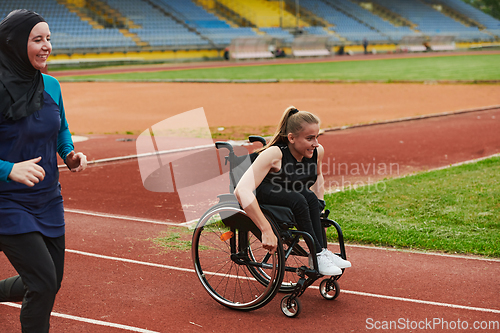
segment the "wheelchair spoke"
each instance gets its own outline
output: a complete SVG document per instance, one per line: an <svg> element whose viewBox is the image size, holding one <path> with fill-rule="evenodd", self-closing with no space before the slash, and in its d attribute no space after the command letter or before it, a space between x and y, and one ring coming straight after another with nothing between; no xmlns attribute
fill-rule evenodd
<svg viewBox="0 0 500 333"><path fill-rule="evenodd" d="M198 277L209 294L220 303L231 308L248 310L257 308L262 306L272 299L281 283L284 268L282 251L278 251L281 255L269 255L262 247L260 240L251 232L247 229L240 229L237 223L240 219L248 219L242 223L244 228L248 226L249 220L242 212L240 216L233 216L229 215L230 209L220 208L219 210L213 209L200 220L193 236L193 259ZM221 223L221 216L231 216L231 224L230 228ZM265 283L256 279L255 275L265 274L269 279ZM259 274L255 274L258 269Z"/></svg>
<svg viewBox="0 0 500 333"><path fill-rule="evenodd" d="M284 252L288 254L290 247L292 248L291 252L285 259L285 271L283 281L281 286L280 291L285 292L290 292L294 290L296 284L300 278L296 272L296 268L303 266L309 266L308 259L308 256L296 255L298 253L307 253L300 245L298 242L293 242L289 244L284 244Z"/></svg>

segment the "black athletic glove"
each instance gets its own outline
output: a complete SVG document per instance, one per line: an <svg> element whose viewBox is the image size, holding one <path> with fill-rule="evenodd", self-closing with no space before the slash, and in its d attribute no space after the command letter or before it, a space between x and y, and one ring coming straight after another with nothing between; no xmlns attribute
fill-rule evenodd
<svg viewBox="0 0 500 333"><path fill-rule="evenodd" d="M319 203L320 213L324 211L322 210L324 210L326 206L326 202L323 200L322 199L318 199Z"/></svg>

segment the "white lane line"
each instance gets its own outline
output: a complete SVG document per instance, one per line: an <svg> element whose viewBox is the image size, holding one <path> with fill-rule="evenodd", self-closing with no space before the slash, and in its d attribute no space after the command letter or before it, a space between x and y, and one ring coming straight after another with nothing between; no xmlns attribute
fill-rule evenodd
<svg viewBox="0 0 500 333"><path fill-rule="evenodd" d="M129 259L117 257L113 257L104 255L97 254L85 252L76 250L66 249L66 252L92 257L103 259L111 260L130 263L142 265L155 267L175 270L189 272L195 272L194 269L190 269L173 266L153 263L140 261Z"/></svg>
<svg viewBox="0 0 500 333"><path fill-rule="evenodd" d="M148 153L139 154L122 156L107 158L89 161L86 163L89 165L94 164L111 162L142 158L143 157L147 157L159 155L176 153L209 148L215 148L215 142L214 144L204 145L175 149L169 150L159 151ZM58 165L58 167L63 169L68 167L64 164L65 165Z"/></svg>
<svg viewBox="0 0 500 333"><path fill-rule="evenodd" d="M138 222L156 224L180 227L186 227L192 230L198 221L194 220L180 223L162 221L150 219L120 215L111 214L95 212L83 210L71 209L65 208L65 212L85 215L106 218L110 218ZM356 244L345 244L345 247L351 247L381 250L412 253L417 254L446 257L460 259L477 260L495 262L500 262L500 259L488 258L483 258L475 256L456 255L450 254L427 252L415 250L401 249L360 245ZM338 245L338 243L329 243L327 244Z"/></svg>
<svg viewBox="0 0 500 333"><path fill-rule="evenodd" d="M409 302L422 304L439 306L460 309L475 311L485 312L496 313L500 314L500 310L494 309L483 308L466 306L453 304L421 300L398 297L393 296L381 295L363 292L344 290L341 289L341 292L362 296L372 297L392 300Z"/></svg>
<svg viewBox="0 0 500 333"><path fill-rule="evenodd" d="M368 297L380 298L385 299L415 303L460 309L500 314L500 310L494 309L475 307L466 306L447 303L429 301L407 298L383 295L363 292L346 290L341 289L341 292L345 293ZM195 270L167 265L158 264L128 259L101 255L97 254L74 250L66 249L66 252L99 258L136 264L182 271L195 273ZM207 274L216 275L220 274L209 272L204 272ZM312 286L313 289L320 289L316 286Z"/></svg>
<svg viewBox="0 0 500 333"><path fill-rule="evenodd" d="M97 325L109 327L122 329L135 332L146 333L161 333L159 332L125 325L108 322L92 319L76 316L59 313L55 312L51 312L51 316L63 318L92 324ZM4 305L17 308L21 308L20 304L7 302L2 304Z"/></svg>
<svg viewBox="0 0 500 333"><path fill-rule="evenodd" d="M174 226L181 226L181 223L169 222L142 218L119 215L103 213L89 211L73 209L69 209L65 208L64 211L66 212L85 215L105 218L109 218L125 220L139 222L143 222L147 223Z"/></svg>

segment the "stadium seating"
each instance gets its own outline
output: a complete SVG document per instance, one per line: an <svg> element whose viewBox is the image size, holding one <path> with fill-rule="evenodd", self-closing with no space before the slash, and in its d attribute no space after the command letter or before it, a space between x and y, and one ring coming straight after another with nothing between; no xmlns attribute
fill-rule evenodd
<svg viewBox="0 0 500 333"><path fill-rule="evenodd" d="M260 28L259 30L264 32L268 35L277 38L281 39L286 43L292 43L294 38L294 35L292 34L287 30L282 29L278 27L271 27L269 28Z"/></svg>
<svg viewBox="0 0 500 333"><path fill-rule="evenodd" d="M296 19L294 15L285 10L281 11L280 8L280 3L277 1L253 0L218 0L219 3L225 6L242 17L246 18L250 22L260 28L283 27L291 28L296 27ZM309 26L305 21L300 21L298 26L302 27Z"/></svg>
<svg viewBox="0 0 500 333"><path fill-rule="evenodd" d="M321 37L326 42L327 50L321 49L324 54L329 53L332 45L361 44L365 38L371 44L402 44L409 50L413 48L421 50L427 49L420 44L408 45L407 40L419 40L436 41L440 40L489 42L500 39L500 21L459 0L302 0L299 7L312 17L300 19L298 28L296 16L288 8L280 8L280 1L254 0L95 0L92 2L108 5L111 11L116 11L125 23L119 24L106 22L106 16L90 6L75 8L65 0L1 0L0 5L0 20L14 9L25 8L36 11L45 17L51 28L54 53L70 54L74 53L155 50L203 49L221 50L229 46L234 39L263 37L280 40L280 44L292 48L293 54L299 55L318 51L294 49L296 39L305 36ZM366 5L367 2L399 17L405 26L380 18L385 15ZM450 50L455 48L454 43L436 44L429 45L432 50ZM226 9L222 15L220 8Z"/></svg>
<svg viewBox="0 0 500 333"><path fill-rule="evenodd" d="M489 32L497 37L500 37L500 21L486 14L480 10L475 8L472 6L467 4L460 0L440 0L439 2L444 4L452 8L462 14L472 19L480 24L486 28L487 32Z"/></svg>
<svg viewBox="0 0 500 333"><path fill-rule="evenodd" d="M247 37L256 36L256 33L251 28L245 27L233 27L213 14L208 12L203 8L195 4L189 0L154 0L154 3L159 7L166 11L171 13L176 17L184 21L190 27L212 43L215 47L224 47L231 43L232 39L239 37Z"/></svg>
<svg viewBox="0 0 500 333"><path fill-rule="evenodd" d="M334 31L339 35L347 40L360 43L366 38L369 42L388 42L388 38L376 30L364 24L336 8L332 5L337 1L331 3L327 1L317 0L311 0L300 3L301 5L311 12L335 26L329 28Z"/></svg>
<svg viewBox="0 0 500 333"><path fill-rule="evenodd" d="M87 22L80 19L76 14L69 11L65 6L58 3L54 0L46 0L42 1L34 0L2 0L0 3L0 17L3 18L12 10L20 8L25 8L37 12L45 18L49 25L51 30L53 47L55 51L60 50L67 50L90 49L127 48L136 46L135 42L130 38L122 35L117 28L105 29L95 29Z"/></svg>
<svg viewBox="0 0 500 333"><path fill-rule="evenodd" d="M491 36L481 31L476 27L468 27L443 14L436 10L430 5L424 2L418 1L381 0L372 0L372 1L393 11L406 18L417 25L417 29L424 34L429 36L440 35L449 35L453 36L458 40L492 40Z"/></svg>
<svg viewBox="0 0 500 333"><path fill-rule="evenodd" d="M137 28L130 28L129 31L134 33L151 46L202 46L207 45L210 43L195 32L191 31L185 26L179 23L144 1L130 0L101 0L117 10L124 16L131 20L136 25L141 26Z"/></svg>
<svg viewBox="0 0 500 333"><path fill-rule="evenodd" d="M402 26L398 27L385 20L363 8L357 3L346 0L337 0L333 1L329 0L329 4L353 18L363 22L367 26L383 35L388 37L391 42L399 42L403 36L413 35L416 33L406 26Z"/></svg>

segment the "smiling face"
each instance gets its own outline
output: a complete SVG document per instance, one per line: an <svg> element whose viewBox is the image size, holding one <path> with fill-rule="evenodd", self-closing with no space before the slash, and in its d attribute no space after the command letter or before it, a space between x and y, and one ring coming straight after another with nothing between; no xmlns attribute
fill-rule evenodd
<svg viewBox="0 0 500 333"><path fill-rule="evenodd" d="M314 155L314 151L319 145L318 139L320 128L320 124L308 123L304 123L301 131L297 134L288 133L289 148L293 156L299 161L301 161L303 157L310 158Z"/></svg>
<svg viewBox="0 0 500 333"><path fill-rule="evenodd" d="M40 22L34 26L28 38L27 51L30 62L35 69L41 70L46 67L46 62L52 50L52 46L50 42L50 32L48 24L45 22Z"/></svg>

